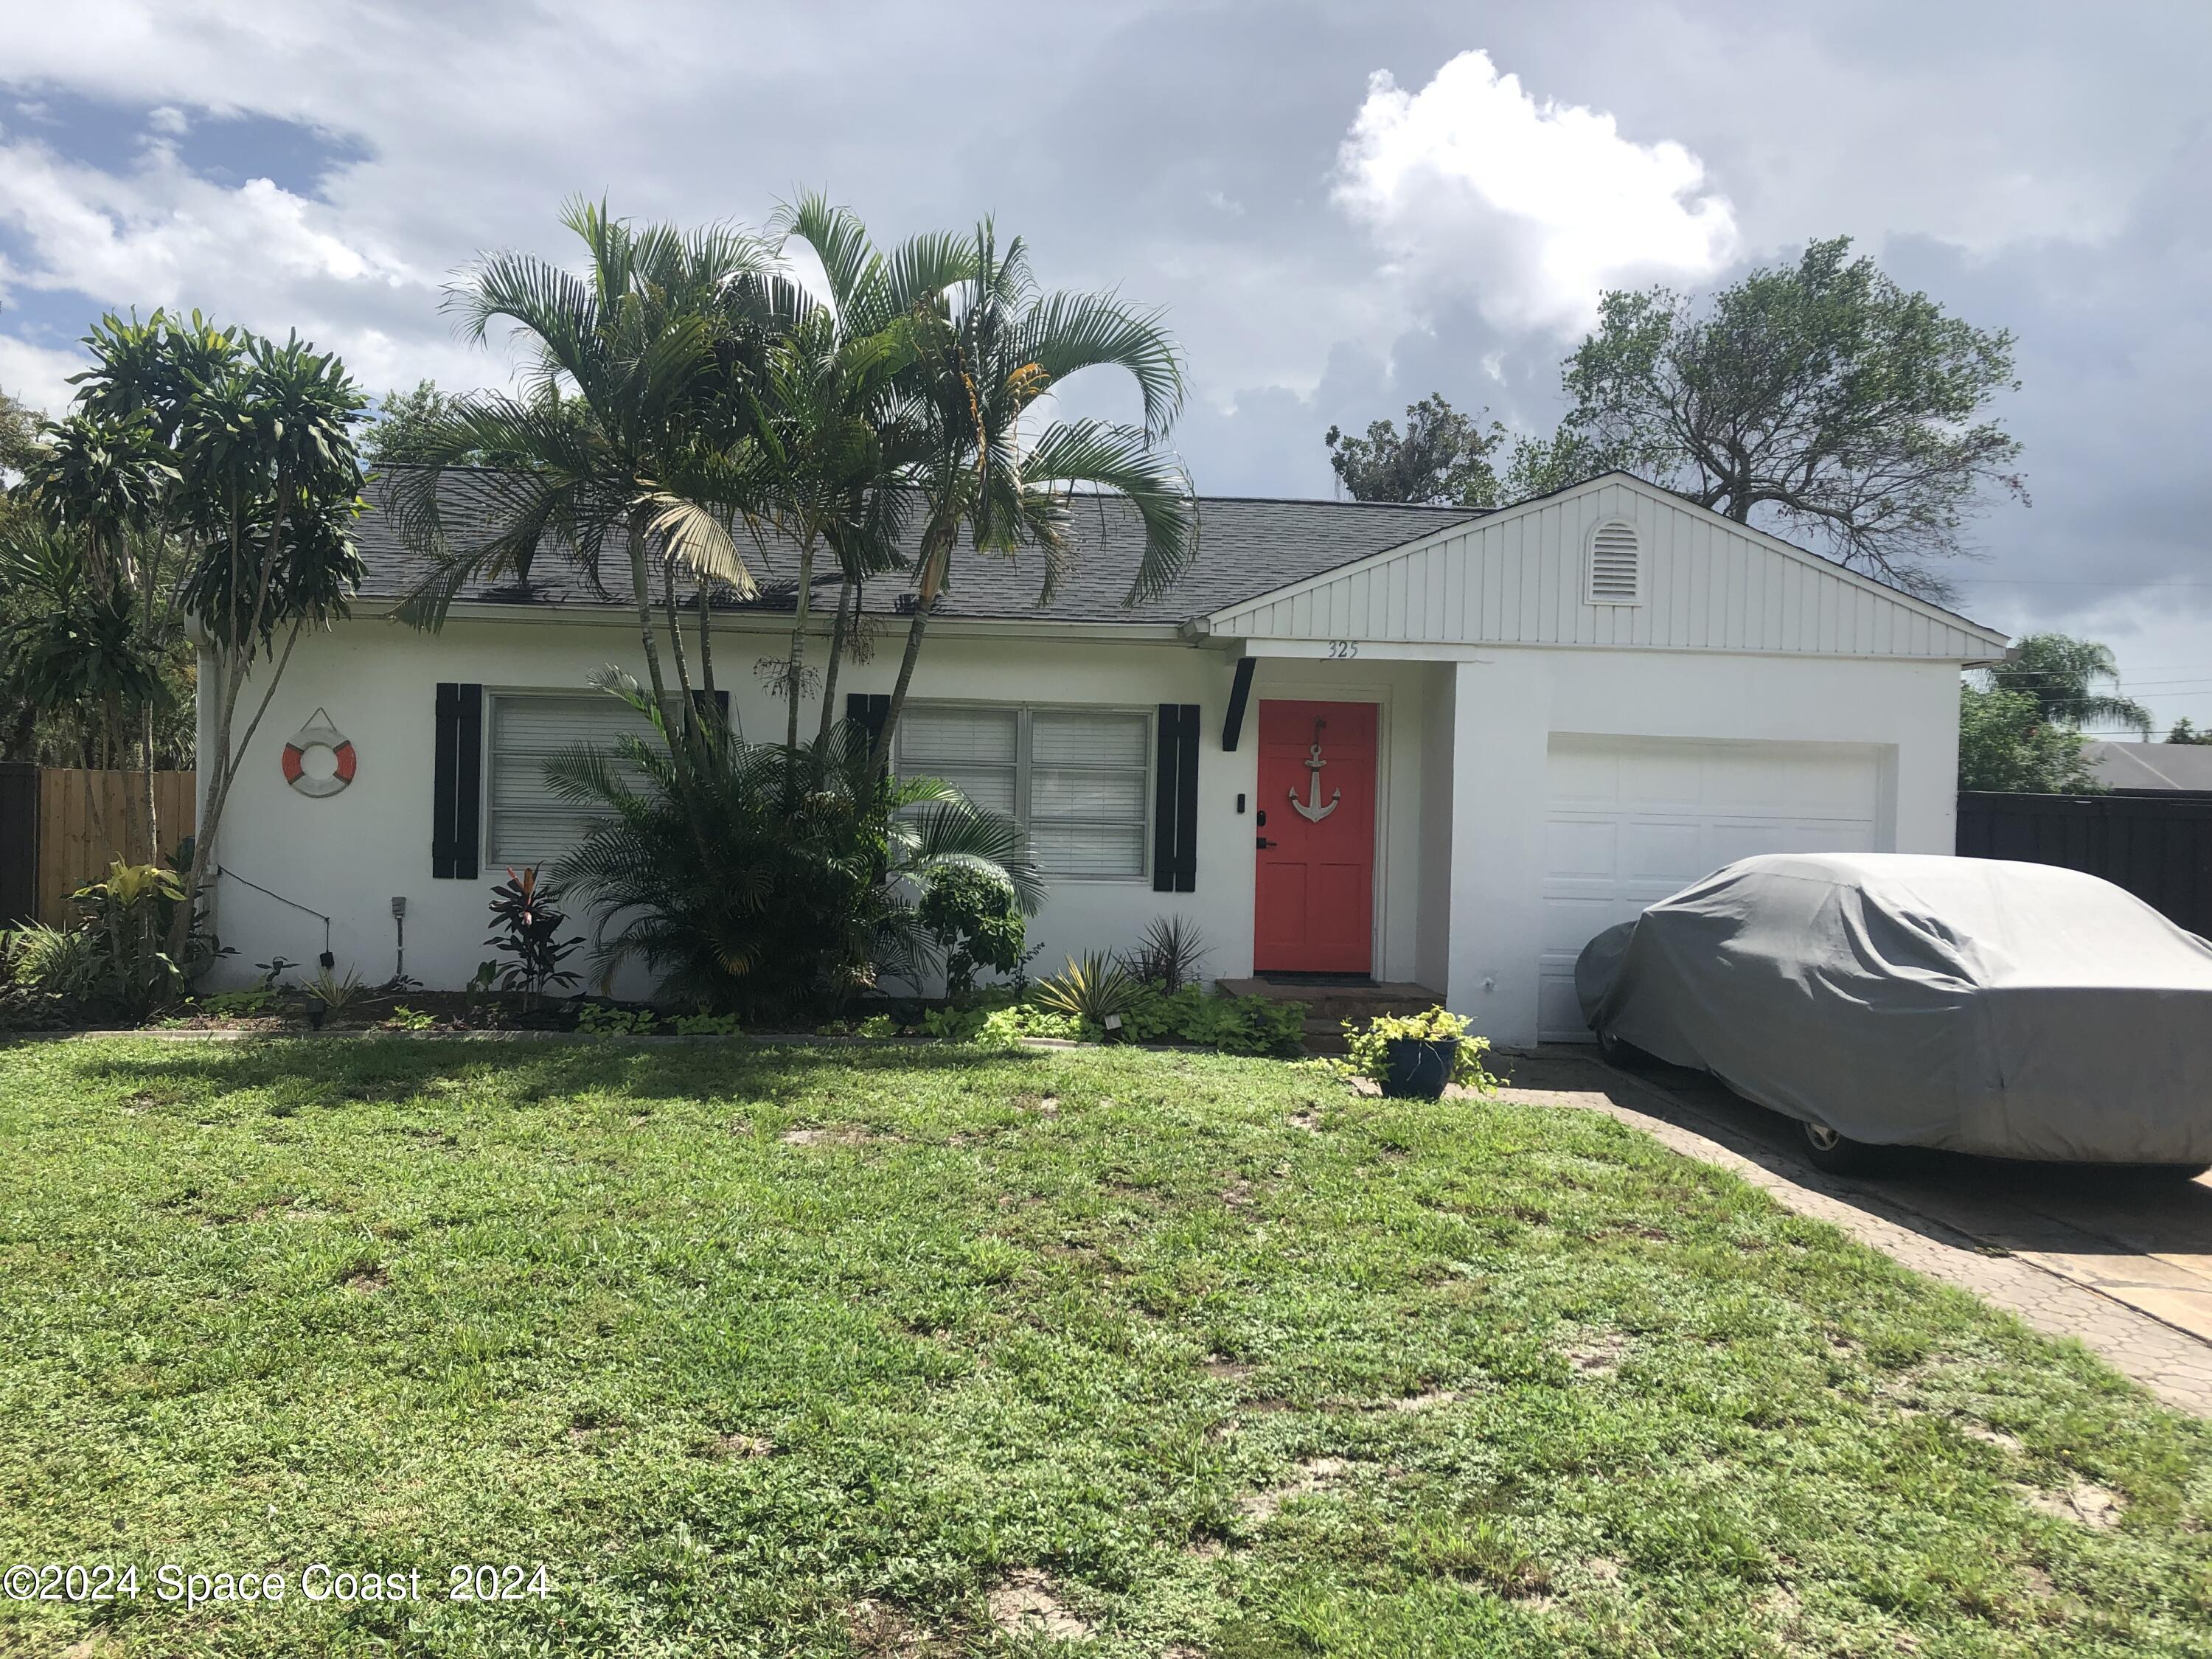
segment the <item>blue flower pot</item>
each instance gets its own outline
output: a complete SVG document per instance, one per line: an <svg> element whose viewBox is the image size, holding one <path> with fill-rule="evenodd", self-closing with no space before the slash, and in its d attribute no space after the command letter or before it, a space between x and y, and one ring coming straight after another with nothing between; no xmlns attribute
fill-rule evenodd
<svg viewBox="0 0 2212 1659"><path fill-rule="evenodd" d="M1384 1096L1397 1098L1439 1099L1453 1074L1459 1039L1386 1038L1386 1074L1381 1087Z"/></svg>

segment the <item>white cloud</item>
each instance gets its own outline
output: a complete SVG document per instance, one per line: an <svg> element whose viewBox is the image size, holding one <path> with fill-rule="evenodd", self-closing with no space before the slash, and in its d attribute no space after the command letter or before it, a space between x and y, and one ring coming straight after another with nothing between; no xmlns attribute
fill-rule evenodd
<svg viewBox="0 0 2212 1659"><path fill-rule="evenodd" d="M1455 57L1419 92L1407 92L1379 70L1339 153L1334 200L1367 228L1417 297L1463 297L1497 327L1572 334L1588 326L1604 288L1657 278L1694 283L1725 267L1740 246L1735 214L1728 199L1708 188L1704 165L1679 143L1643 144L1621 136L1611 114L1534 99L1513 74L1500 75L1485 51Z"/></svg>
<svg viewBox="0 0 2212 1659"><path fill-rule="evenodd" d="M0 390L31 406L57 416L64 411L75 391L67 380L84 367L83 356L76 351L44 348L0 332Z"/></svg>

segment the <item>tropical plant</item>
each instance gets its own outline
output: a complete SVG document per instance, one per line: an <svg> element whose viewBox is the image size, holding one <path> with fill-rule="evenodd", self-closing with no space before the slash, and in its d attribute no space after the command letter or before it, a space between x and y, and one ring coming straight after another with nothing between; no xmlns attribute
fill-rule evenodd
<svg viewBox="0 0 2212 1659"><path fill-rule="evenodd" d="M811 680L805 662L818 543L832 555L841 580L816 740L825 738L836 715L836 676L863 581L895 566L910 495L892 481L923 436L903 382L914 365L915 320L973 273L969 251L954 238L925 235L879 254L856 216L811 193L779 211L775 228L815 253L825 276L826 301L806 307L765 355L758 445L768 464L771 516L798 550L792 650L783 667L789 744L799 743L799 705Z"/></svg>
<svg viewBox="0 0 2212 1659"><path fill-rule="evenodd" d="M916 491L919 533L912 610L901 662L872 762L880 771L888 763L929 622L951 577L952 556L963 536L977 552L1004 556L1032 549L1043 556L1039 602L1048 601L1073 556L1072 526L1078 498L1119 497L1142 525L1143 550L1127 597L1133 604L1163 592L1194 556L1198 533L1194 505L1185 473L1161 447L1181 410L1184 390L1180 354L1157 313L1133 310L1110 295L1037 291L1019 238L1001 249L988 221L965 243L968 276L938 302L916 307L910 321L914 360L900 416L915 435L897 476ZM1085 368L1119 368L1134 380L1144 410L1141 427L1086 417L1040 422L1038 404Z"/></svg>
<svg viewBox="0 0 2212 1659"><path fill-rule="evenodd" d="M341 977L330 967L323 967L314 977L303 982L300 989L310 1005L310 1018L318 1026L341 1014L363 994L365 988L356 970L349 969Z"/></svg>
<svg viewBox="0 0 2212 1659"><path fill-rule="evenodd" d="M1145 995L1145 987L1109 953L1095 951L1068 958L1062 972L1040 979L1033 994L1036 1003L1048 1012L1075 1017L1109 1038L1121 1030L1125 1017Z"/></svg>
<svg viewBox="0 0 2212 1659"><path fill-rule="evenodd" d="M599 820L553 872L568 891L595 904L603 918L592 957L603 985L625 963L636 963L656 975L659 1002L757 1019L840 1006L885 975L915 983L937 967L938 945L918 913L917 897L942 870L970 868L1007 887L1023 915L1034 914L1044 893L1025 836L1012 820L978 811L949 786L929 778L887 781L868 770L865 732L841 722L824 745L748 744L718 731L679 768L668 745L627 737L612 750L578 748L549 762L545 775L556 794L595 811ZM659 727L655 702L628 675L609 669L595 683Z"/></svg>
<svg viewBox="0 0 2212 1659"><path fill-rule="evenodd" d="M39 994L90 1002L100 997L106 985L106 969L96 937L85 927L62 929L34 922L15 931L11 936L10 964L14 981Z"/></svg>
<svg viewBox="0 0 2212 1659"><path fill-rule="evenodd" d="M1171 994L1198 981L1203 963L1211 951L1201 928L1187 916L1181 914L1155 918L1146 927L1137 947L1122 957L1123 963L1137 979Z"/></svg>
<svg viewBox="0 0 2212 1659"><path fill-rule="evenodd" d="M699 727L676 585L679 565L693 573L703 691L714 690L708 629L714 586L750 596L757 583L736 541L740 520L757 532L769 471L753 437L761 363L769 345L807 305L802 290L775 269L772 248L752 234L720 224L691 233L611 219L603 204L572 202L562 221L584 245L589 269L583 277L526 253L487 254L448 292L447 303L467 337L483 343L495 327L507 327L526 352L526 383L522 393L471 392L424 426L410 447L414 465L393 470L388 501L396 524L434 562L400 612L418 626L435 629L469 580L501 574L524 577L544 543L567 556L596 592L606 592L609 560L618 559L660 726L678 745ZM457 514L443 486L442 466L488 453L501 462ZM657 598L666 625L665 650L654 612Z"/></svg>
<svg viewBox="0 0 2212 1659"><path fill-rule="evenodd" d="M83 931L94 939L102 966L100 995L138 1021L183 994L191 962L173 956L167 948L173 921L184 908L185 883L176 872L153 864L127 865L117 860L103 880L78 888L70 897L84 918ZM188 946L204 951L208 944L204 933L188 934Z"/></svg>
<svg viewBox="0 0 2212 1659"><path fill-rule="evenodd" d="M2101 643L2045 631L2021 638L2003 660L1986 670L1991 688L2028 697L2042 721L2081 729L2100 724L2130 728L2148 740L2153 727L2148 709L2118 691L2118 666L2109 647ZM2100 690L2100 682L2113 683L2112 691Z"/></svg>
<svg viewBox="0 0 2212 1659"><path fill-rule="evenodd" d="M1021 966L1025 954L1025 922L1011 887L981 869L954 864L935 872L927 881L918 909L919 919L942 951L946 994L956 999L971 994L979 967L1012 975Z"/></svg>
<svg viewBox="0 0 2212 1659"><path fill-rule="evenodd" d="M1482 1061L1490 1047L1488 1039L1474 1034L1469 1020L1438 1006L1411 1016L1378 1015L1364 1022L1344 1021L1342 1026L1350 1070L1378 1083L1386 1081L1389 1070L1389 1045L1394 1039L1454 1042L1452 1082L1486 1094L1498 1087L1498 1079L1488 1073Z"/></svg>
<svg viewBox="0 0 2212 1659"><path fill-rule="evenodd" d="M580 982L580 976L562 964L586 942L580 933L562 939L559 933L568 924L567 914L558 908L559 887L540 882L538 867L531 866L518 873L509 867L506 882L495 886L489 907L497 931L483 942L510 959L499 972L501 989L523 991L533 1005L549 987L570 988Z"/></svg>
<svg viewBox="0 0 2212 1659"><path fill-rule="evenodd" d="M115 769L152 754L157 764L174 764L189 753L191 650L172 617L149 622L125 586L94 579L83 536L52 528L33 514L18 514L0 523L0 702L7 710L7 750L13 757L66 766ZM136 821L120 827L122 842L134 851L150 857L159 830L144 818L143 801Z"/></svg>

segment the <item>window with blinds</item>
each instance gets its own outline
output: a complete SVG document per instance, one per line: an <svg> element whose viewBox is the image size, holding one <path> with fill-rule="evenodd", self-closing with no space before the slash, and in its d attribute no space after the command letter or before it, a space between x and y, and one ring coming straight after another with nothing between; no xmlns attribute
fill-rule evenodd
<svg viewBox="0 0 2212 1659"><path fill-rule="evenodd" d="M1043 870L1055 876L1097 878L1141 878L1146 873L1151 799L1152 714L1144 711L916 703L907 709L896 737L896 764L901 775L935 776L951 783L981 807L1012 816L1027 829Z"/></svg>
<svg viewBox="0 0 2212 1659"><path fill-rule="evenodd" d="M559 753L585 744L611 748L623 734L658 741L649 721L610 696L507 694L493 696L487 748L487 864L494 868L550 863L573 848L599 815L554 794L544 777L544 763Z"/></svg>

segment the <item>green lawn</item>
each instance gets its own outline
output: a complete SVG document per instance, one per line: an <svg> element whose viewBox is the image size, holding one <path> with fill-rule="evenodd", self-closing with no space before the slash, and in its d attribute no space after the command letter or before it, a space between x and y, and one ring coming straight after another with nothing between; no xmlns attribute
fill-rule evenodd
<svg viewBox="0 0 2212 1659"><path fill-rule="evenodd" d="M90 1606L0 1601L0 1653L811 1654L2212 1654L2212 1432L2160 1408L2075 1347L2056 1346L1601 1116L1559 1109L1357 1099L1315 1070L1177 1054L115 1041L0 1050L0 1562L135 1565L140 1596ZM201 1571L283 1571L284 1602L185 1608L158 1599L161 1564ZM310 1565L422 1577L420 1602L307 1602L299 1576ZM544 1565L550 1594L484 1605L445 1600L453 1564Z"/></svg>

